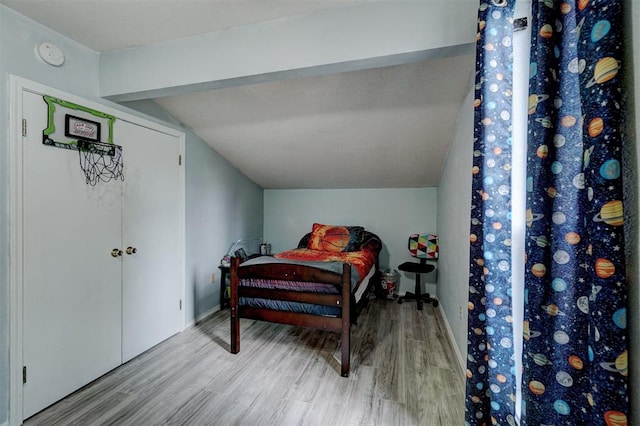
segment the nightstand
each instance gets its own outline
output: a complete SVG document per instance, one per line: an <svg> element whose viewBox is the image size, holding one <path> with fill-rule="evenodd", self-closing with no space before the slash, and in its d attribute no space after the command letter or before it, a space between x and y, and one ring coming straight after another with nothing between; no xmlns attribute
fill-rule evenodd
<svg viewBox="0 0 640 426"><path fill-rule="evenodd" d="M230 298L227 294L227 289L229 286L227 283L227 278L230 272L230 266L219 265L218 267L221 271L220 284L220 308L221 310L230 305ZM247 257L251 259L262 256L259 254L253 254ZM265 255L268 256L273 257L273 255Z"/></svg>
<svg viewBox="0 0 640 426"><path fill-rule="evenodd" d="M220 283L220 310L224 309L225 307L229 305L229 297L227 297L226 290L228 288L227 283L227 277L230 271L230 266L223 266L221 265L217 267L221 270Z"/></svg>

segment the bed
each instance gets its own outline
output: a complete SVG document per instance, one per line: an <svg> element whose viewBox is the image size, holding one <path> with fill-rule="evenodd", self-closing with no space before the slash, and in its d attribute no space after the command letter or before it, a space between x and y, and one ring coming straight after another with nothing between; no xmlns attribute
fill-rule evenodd
<svg viewBox="0 0 640 426"><path fill-rule="evenodd" d="M350 325L356 323L358 313L366 305L369 293L379 287L380 275L378 259L382 244L378 236L361 227L314 224L311 231L301 239L297 248L270 256L261 256L241 263L241 258L232 258L230 276L231 353L237 354L240 350L240 319L245 318L324 330L341 334L341 375L348 378L350 367Z"/></svg>

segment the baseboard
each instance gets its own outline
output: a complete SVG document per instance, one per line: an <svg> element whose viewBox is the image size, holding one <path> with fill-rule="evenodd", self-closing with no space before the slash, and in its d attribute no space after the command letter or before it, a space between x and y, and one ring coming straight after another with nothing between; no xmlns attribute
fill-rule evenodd
<svg viewBox="0 0 640 426"><path fill-rule="evenodd" d="M438 309L445 329L448 336L449 343L454 352L458 362L459 371L466 381L466 363L464 358L460 352L459 349L455 343L455 338L445 313L442 307L442 304L439 304Z"/></svg>
<svg viewBox="0 0 640 426"><path fill-rule="evenodd" d="M197 324L207 319L211 316L217 312L221 310L219 305L217 305L202 313L192 320L186 323L185 328L186 329L196 325Z"/></svg>

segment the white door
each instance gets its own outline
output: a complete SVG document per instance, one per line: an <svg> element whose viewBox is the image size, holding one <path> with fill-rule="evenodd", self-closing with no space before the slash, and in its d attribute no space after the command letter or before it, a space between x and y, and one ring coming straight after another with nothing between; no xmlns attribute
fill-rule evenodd
<svg viewBox="0 0 640 426"><path fill-rule="evenodd" d="M123 196L123 289L123 363L179 331L181 324L182 261L181 224L183 202L179 165L180 145L177 137L119 120L114 123L114 140L122 140L125 178ZM127 254L126 248L135 249L135 253Z"/></svg>
<svg viewBox="0 0 640 426"><path fill-rule="evenodd" d="M40 95L23 91L23 116L27 121L27 136L23 138L23 358L27 373L23 396L23 417L28 417L117 366L121 363L121 257L113 258L110 253L112 249L121 247L121 182L98 183L95 187L86 184L84 176L80 169L77 151L51 147L42 144L42 132L47 126L47 106Z"/></svg>

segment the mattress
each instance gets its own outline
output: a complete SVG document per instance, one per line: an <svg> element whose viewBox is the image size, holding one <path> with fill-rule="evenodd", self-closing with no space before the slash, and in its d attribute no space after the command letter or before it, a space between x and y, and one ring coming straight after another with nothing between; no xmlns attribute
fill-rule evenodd
<svg viewBox="0 0 640 426"><path fill-rule="evenodd" d="M314 315L336 317L341 315L341 308L297 302L255 298L239 297L239 305L282 311L301 313L306 313ZM327 294L340 294L340 287L331 284L280 280L256 279L243 279L240 286L286 290L293 291L303 291ZM255 264L274 263L292 263L318 267L335 272L342 272L342 262L307 262L283 259L263 258L257 258L244 263L240 266ZM352 273L351 292L354 296L356 303L362 298L368 286L370 280L375 273L375 265L369 268L369 272L360 280L358 271L352 267Z"/></svg>

